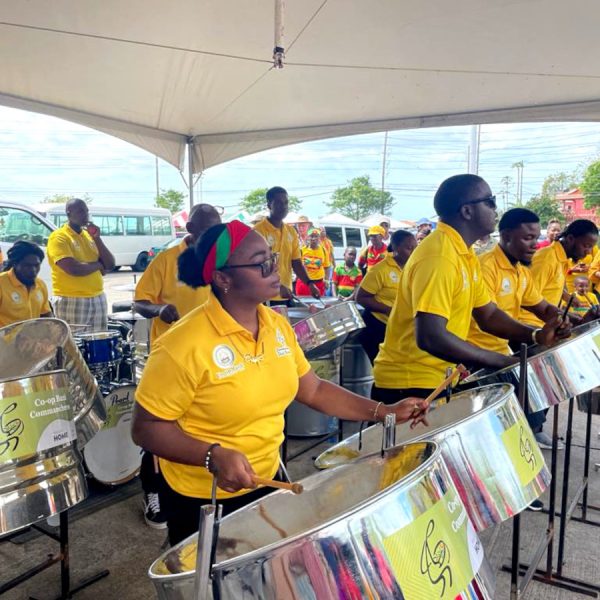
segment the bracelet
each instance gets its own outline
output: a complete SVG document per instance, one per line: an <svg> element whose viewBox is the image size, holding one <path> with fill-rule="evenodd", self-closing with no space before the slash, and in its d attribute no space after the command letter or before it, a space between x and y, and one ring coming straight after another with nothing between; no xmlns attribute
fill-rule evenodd
<svg viewBox="0 0 600 600"><path fill-rule="evenodd" d="M212 473L213 472L210 467L211 467L211 462L213 450L217 447L220 447L220 444L216 443L212 443L209 447L206 453L204 461L204 466L206 470Z"/></svg>
<svg viewBox="0 0 600 600"><path fill-rule="evenodd" d="M532 342L535 344L539 345L537 339L537 335L543 330L540 328L536 328L538 329L534 329L532 333Z"/></svg>
<svg viewBox="0 0 600 600"><path fill-rule="evenodd" d="M377 416L379 409L383 403L384 402L378 402L373 412L373 421L377 421Z"/></svg>

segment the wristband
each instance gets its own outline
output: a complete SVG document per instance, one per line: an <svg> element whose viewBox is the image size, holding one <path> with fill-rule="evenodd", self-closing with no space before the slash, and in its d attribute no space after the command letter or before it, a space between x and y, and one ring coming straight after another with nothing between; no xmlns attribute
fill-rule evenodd
<svg viewBox="0 0 600 600"><path fill-rule="evenodd" d="M373 420L376 421L377 421L377 416L379 409L383 403L384 402L378 402L378 403L374 409L373 412Z"/></svg>
<svg viewBox="0 0 600 600"><path fill-rule="evenodd" d="M206 470L212 473L214 473L213 472L210 467L211 467L211 462L213 450L217 447L220 447L220 444L216 443L212 443L209 447L206 453L204 461L204 466Z"/></svg>
<svg viewBox="0 0 600 600"><path fill-rule="evenodd" d="M534 329L532 333L532 342L537 345L539 345L538 341L537 340L537 335L543 330L540 328L536 328L538 329Z"/></svg>

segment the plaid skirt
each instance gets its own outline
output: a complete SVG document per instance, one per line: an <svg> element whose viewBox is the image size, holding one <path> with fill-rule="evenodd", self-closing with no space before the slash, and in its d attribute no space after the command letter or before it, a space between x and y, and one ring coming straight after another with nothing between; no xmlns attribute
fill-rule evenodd
<svg viewBox="0 0 600 600"><path fill-rule="evenodd" d="M86 332L107 331L107 302L106 295L103 293L97 296L89 298L79 297L63 297L57 296L53 298L54 313L56 317L65 321L71 325L87 325Z"/></svg>

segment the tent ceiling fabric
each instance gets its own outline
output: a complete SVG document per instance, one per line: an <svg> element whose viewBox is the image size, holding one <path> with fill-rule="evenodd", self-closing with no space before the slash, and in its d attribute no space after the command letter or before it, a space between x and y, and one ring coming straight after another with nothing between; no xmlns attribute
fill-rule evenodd
<svg viewBox="0 0 600 600"><path fill-rule="evenodd" d="M401 128L517 121L600 120L600 45L597 34L600 6L596 0L433 0L286 0L285 5L285 68L272 69L274 0L104 0L98 3L91 0L0 0L0 103L60 117L101 130L143 148L182 168L186 141L194 139L195 172L261 150L292 143L336 136Z"/></svg>

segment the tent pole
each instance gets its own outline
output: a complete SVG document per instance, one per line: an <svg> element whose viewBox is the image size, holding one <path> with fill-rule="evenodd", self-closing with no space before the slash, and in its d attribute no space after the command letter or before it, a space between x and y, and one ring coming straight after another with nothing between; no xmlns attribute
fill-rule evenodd
<svg viewBox="0 0 600 600"><path fill-rule="evenodd" d="M189 138L186 145L187 146L188 166L188 180L189 198L189 202L190 212L194 205L194 181L193 177L194 173L194 148L193 139Z"/></svg>

